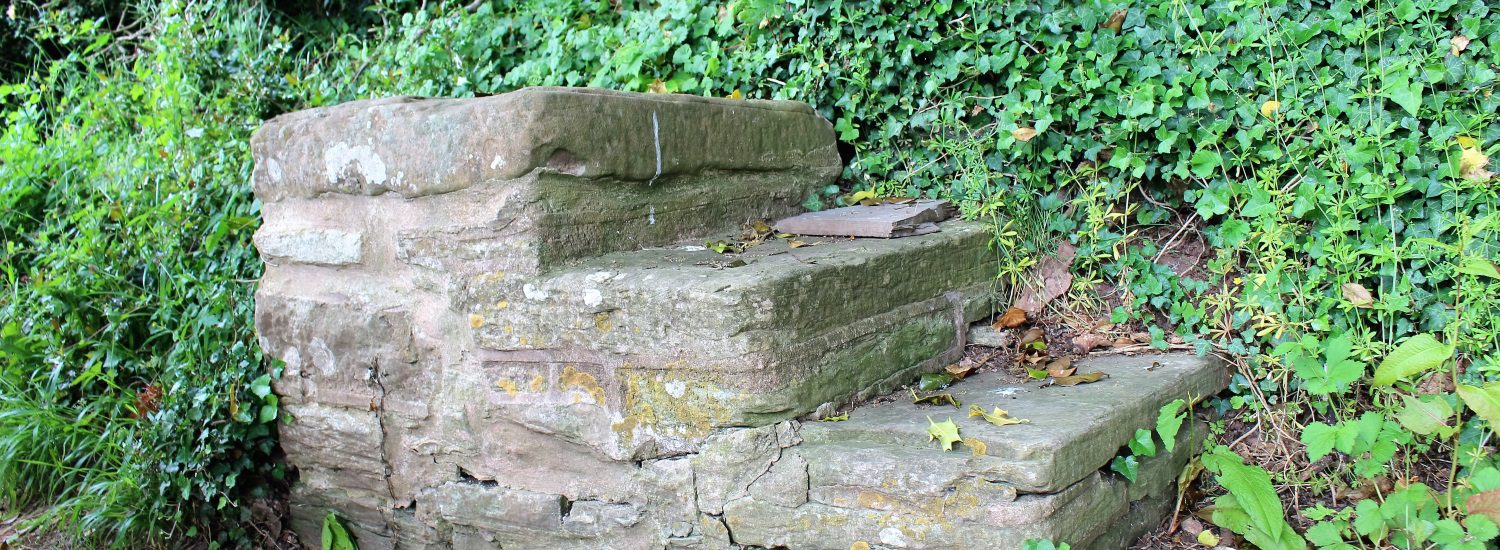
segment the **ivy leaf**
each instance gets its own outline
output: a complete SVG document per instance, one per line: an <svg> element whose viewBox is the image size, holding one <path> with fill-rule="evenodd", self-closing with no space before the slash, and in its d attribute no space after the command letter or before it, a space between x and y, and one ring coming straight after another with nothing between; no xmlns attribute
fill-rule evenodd
<svg viewBox="0 0 1500 550"><path fill-rule="evenodd" d="M1192 172L1196 177L1205 178L1212 176L1215 172L1222 164L1222 157L1218 152L1212 149L1205 148L1198 151L1191 157L1190 162ZM1221 214L1228 209L1226 203L1224 211L1217 211Z"/></svg>
<svg viewBox="0 0 1500 550"><path fill-rule="evenodd" d="M1385 357L1375 371L1372 384L1377 387L1391 386L1397 380L1437 367L1449 358L1453 352L1453 348L1440 342L1432 334L1422 333L1408 339Z"/></svg>
<svg viewBox="0 0 1500 550"><path fill-rule="evenodd" d="M1128 446L1134 456L1154 457L1157 451L1153 436L1151 431L1144 429L1137 429L1133 436L1128 442Z"/></svg>
<svg viewBox="0 0 1500 550"><path fill-rule="evenodd" d="M1493 427L1500 426L1500 385L1494 384L1488 384L1483 388L1476 387L1466 384L1460 384L1456 389L1457 393L1466 405Z"/></svg>
<svg viewBox="0 0 1500 550"><path fill-rule="evenodd" d="M1443 399L1430 396L1420 399L1407 395L1403 396L1404 408L1395 415L1401 425L1414 433L1426 436L1453 428L1447 424L1454 411L1451 406Z"/></svg>
<svg viewBox="0 0 1500 550"><path fill-rule="evenodd" d="M1230 206L1231 192L1227 185L1216 184L1203 189L1198 196L1194 206L1198 214L1205 220L1210 220L1216 215L1222 215L1228 212Z"/></svg>
<svg viewBox="0 0 1500 550"><path fill-rule="evenodd" d="M1333 426L1320 422L1313 422L1305 427L1299 438L1305 446L1310 461L1316 461L1329 454L1334 449L1340 430Z"/></svg>
<svg viewBox="0 0 1500 550"><path fill-rule="evenodd" d="M1163 445L1169 453L1175 450L1176 437L1188 413L1179 411L1187 405L1183 399L1176 399L1160 408L1156 423L1156 431L1163 441Z"/></svg>
<svg viewBox="0 0 1500 550"><path fill-rule="evenodd" d="M936 423L932 421L931 417L928 418L930 424L928 431L931 440L938 440L942 446L944 451L951 451L954 443L958 442L962 439L959 435L959 429L951 418L942 423Z"/></svg>
<svg viewBox="0 0 1500 550"><path fill-rule="evenodd" d="M1417 115L1421 103L1423 87L1420 82L1413 83L1407 75L1403 73L1389 78L1385 81L1384 93L1386 97L1400 106L1411 115Z"/></svg>
<svg viewBox="0 0 1500 550"><path fill-rule="evenodd" d="M1133 455L1127 455L1121 456L1117 455L1111 460L1110 469L1124 477L1132 483L1136 481L1138 475L1139 463L1138 459Z"/></svg>
<svg viewBox="0 0 1500 550"><path fill-rule="evenodd" d="M1251 229L1248 223L1243 220L1236 218L1229 218L1222 222L1219 228L1219 237L1223 248L1233 249L1237 247L1247 239Z"/></svg>

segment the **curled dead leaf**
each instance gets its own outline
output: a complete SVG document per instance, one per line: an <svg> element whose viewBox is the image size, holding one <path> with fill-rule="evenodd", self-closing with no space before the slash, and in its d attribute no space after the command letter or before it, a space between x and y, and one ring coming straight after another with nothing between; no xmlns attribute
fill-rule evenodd
<svg viewBox="0 0 1500 550"><path fill-rule="evenodd" d="M995 321L992 326L997 329L1006 329L1018 327L1026 322L1027 318L1026 312L1020 308L1012 307L999 317Z"/></svg>
<svg viewBox="0 0 1500 550"><path fill-rule="evenodd" d="M1090 372L1092 373L1077 374L1069 376L1057 377L1053 378L1055 384L1061 386L1072 386L1080 384L1093 383L1109 377L1107 374L1102 372Z"/></svg>
<svg viewBox="0 0 1500 550"><path fill-rule="evenodd" d="M1044 331L1039 327L1033 327L1024 332L1019 342L1020 347L1032 349L1045 349L1046 344Z"/></svg>
<svg viewBox="0 0 1500 550"><path fill-rule="evenodd" d="M1116 32L1120 32L1128 12L1127 10L1118 10L1111 15L1105 22L1100 24L1098 28L1103 29L1112 30Z"/></svg>
<svg viewBox="0 0 1500 550"><path fill-rule="evenodd" d="M1034 138L1038 133L1036 129L1029 127L1019 127L1012 131L1012 135L1015 140L1022 142L1027 142Z"/></svg>
<svg viewBox="0 0 1500 550"><path fill-rule="evenodd" d="M1047 374L1055 378L1071 376L1076 369L1071 366L1071 359L1067 358L1063 358L1050 362L1046 367Z"/></svg>
<svg viewBox="0 0 1500 550"><path fill-rule="evenodd" d="M1361 308L1370 308L1373 304L1373 298L1370 292L1363 285L1356 283L1345 283L1341 286L1343 297L1350 302L1356 307Z"/></svg>
<svg viewBox="0 0 1500 550"><path fill-rule="evenodd" d="M981 417L985 420L997 426L1002 426L1031 423L1029 420L1011 418L1008 412L998 407L994 407L992 412L985 412L982 408L977 405L971 405L969 412L969 417Z"/></svg>
<svg viewBox="0 0 1500 550"><path fill-rule="evenodd" d="M1450 53L1455 56L1466 50L1470 43L1470 39L1468 37L1461 35L1456 35L1450 39Z"/></svg>
<svg viewBox="0 0 1500 550"><path fill-rule="evenodd" d="M667 89L663 81L659 79L655 79L648 87L648 93L667 93Z"/></svg>
<svg viewBox="0 0 1500 550"><path fill-rule="evenodd" d="M913 404L946 405L950 405L956 407L961 407L961 403L950 393L938 393L918 394L916 390L912 388L911 393L913 400Z"/></svg>
<svg viewBox="0 0 1500 550"><path fill-rule="evenodd" d="M788 247L793 249L808 246L808 243L798 240L793 239L788 241Z"/></svg>
<svg viewBox="0 0 1500 550"><path fill-rule="evenodd" d="M1087 353L1094 349L1111 347L1113 343L1110 339L1102 335L1091 333L1086 333L1074 337L1072 341L1077 352L1082 353Z"/></svg>
<svg viewBox="0 0 1500 550"><path fill-rule="evenodd" d="M958 379L962 379L977 370L980 365L979 363L968 362L968 363L960 362L962 363L951 364L945 367L945 371L949 374Z"/></svg>

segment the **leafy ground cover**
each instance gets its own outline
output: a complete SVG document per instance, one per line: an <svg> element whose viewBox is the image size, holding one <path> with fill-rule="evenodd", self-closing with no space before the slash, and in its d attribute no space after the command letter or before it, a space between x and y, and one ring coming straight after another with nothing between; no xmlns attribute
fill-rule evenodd
<svg viewBox="0 0 1500 550"><path fill-rule="evenodd" d="M1496 85L1500 16L1484 1L1179 0L1159 3L801 0L215 3L147 0L131 6L8 2L2 45L22 52L0 69L0 247L0 504L44 510L39 520L96 541L160 543L188 536L227 546L263 542L255 521L284 475L275 460L276 403L250 325L257 206L248 192L248 134L275 113L380 95L464 96L543 84L808 101L833 121L850 161L842 185L806 198L809 209L835 205L848 190L954 198L967 216L993 221L1005 279L1022 282L1062 242L1077 248L1070 288L1043 313L1088 328L1103 321L1166 348L1174 342L1235 361L1232 393L1214 401L1218 444L1202 457L1212 522L1263 548L1419 546L1481 547L1496 536L1500 482L1492 437L1500 423L1499 217L1492 157L1500 147Z"/></svg>

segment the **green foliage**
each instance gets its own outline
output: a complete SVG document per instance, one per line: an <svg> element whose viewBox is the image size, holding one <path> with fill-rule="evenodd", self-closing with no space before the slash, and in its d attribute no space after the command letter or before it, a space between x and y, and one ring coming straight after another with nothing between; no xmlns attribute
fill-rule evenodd
<svg viewBox="0 0 1500 550"><path fill-rule="evenodd" d="M1244 464L1240 457L1225 447L1216 447L1202 456L1202 462L1206 470L1215 474L1217 482L1228 491L1216 499L1212 518L1215 523L1243 536L1248 541L1265 550L1289 550L1306 548L1306 541L1285 521L1285 513L1268 474L1260 467Z"/></svg>
<svg viewBox="0 0 1500 550"><path fill-rule="evenodd" d="M1127 452L1123 452L1114 457L1109 464L1110 469L1133 483L1137 480L1141 458L1155 457L1158 451L1157 438L1161 440L1161 448L1172 453L1175 449L1177 435L1188 413L1182 410L1188 406L1185 399L1178 399L1161 406L1155 424L1155 432L1147 429L1137 429L1126 445Z"/></svg>
<svg viewBox="0 0 1500 550"><path fill-rule="evenodd" d="M328 512L323 520L320 540L322 550L358 550L356 545L334 512Z"/></svg>
<svg viewBox="0 0 1500 550"><path fill-rule="evenodd" d="M1070 545L1067 543L1054 543L1053 541L1045 539L1029 539L1024 542L1022 546L1023 550L1070 550Z"/></svg>
<svg viewBox="0 0 1500 550"><path fill-rule="evenodd" d="M288 19L259 7L147 0L129 13L141 25L117 30L91 9L25 12L30 74L9 67L0 90L0 282L0 500L25 504L61 499L50 515L99 540L161 539L179 523L218 543L244 542L245 500L280 473L270 462L278 407L250 327L251 283L260 271L249 241L259 209L249 196L246 137L265 117L282 111L382 95L469 96L537 84L806 100L828 117L853 156L841 184L892 194L944 196L994 226L1003 278L1016 283L1059 234L1078 247L1075 289L1111 288L1115 302L1100 306L1116 324L1140 326L1160 349L1176 336L1198 348L1246 358L1219 410L1240 411L1294 428L1312 456L1348 463L1306 480L1276 477L1216 453L1219 483L1255 492L1226 502L1223 519L1266 549L1295 545L1268 485L1283 481L1325 490L1392 473L1435 452L1448 452L1455 469L1442 491L1473 485L1495 465L1487 441L1500 412L1491 384L1500 373L1500 243L1497 187L1473 162L1500 151L1496 67L1500 62L1500 16L1483 0L1366 3L1347 0L1195 0L1165 3L858 0L608 2L604 0L525 0L513 2L360 2L339 20ZM1398 499L1332 511L1307 536L1357 546L1376 540L1448 541L1462 525L1464 541L1483 541L1489 527L1451 502L1426 508L1418 490ZM1160 448L1144 428L1119 467ZM838 203L835 186L806 197L809 209ZM1159 417L1155 435L1170 452L1173 442ZM1347 284L1367 291L1370 301L1348 299ZM1120 9L1126 15L1118 27L1103 24ZM1394 525L1403 516L1433 524Z"/></svg>
<svg viewBox="0 0 1500 550"><path fill-rule="evenodd" d="M287 49L261 8L167 2L143 6L139 39L127 48L78 49L41 63L25 81L0 86L4 123L0 136L0 262L0 320L0 500L11 506L48 505L40 521L69 529L85 540L129 546L187 536L218 544L249 541L247 499L267 496L282 472L273 460L278 409L251 325L253 283L261 269L250 239L259 213L244 187L251 165L247 137L265 113L268 75L278 75ZM61 42L106 45L122 39L98 20L85 25L59 14L36 27ZM128 58L103 54L130 50Z"/></svg>

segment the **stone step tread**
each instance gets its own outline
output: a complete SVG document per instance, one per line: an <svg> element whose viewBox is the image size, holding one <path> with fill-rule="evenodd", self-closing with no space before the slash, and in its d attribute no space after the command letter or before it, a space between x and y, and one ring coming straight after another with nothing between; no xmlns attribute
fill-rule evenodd
<svg viewBox="0 0 1500 550"><path fill-rule="evenodd" d="M1101 371L1110 376L1099 382L1068 387L1041 387L1041 382L1011 383L1000 373L980 373L948 388L963 407L915 405L905 397L855 408L847 421L804 423L801 434L809 444L820 444L862 456L879 456L881 447L938 449L927 433L930 419L940 423L952 417L963 437L983 442L983 454L970 445L961 445L942 455L955 463L954 469L977 468L993 481L1007 482L1023 492L1056 492L1106 465L1138 428L1152 428L1161 406L1177 398L1195 399L1216 394L1227 385L1227 372L1221 360L1176 353L1138 356L1092 356L1077 363L1078 373ZM998 426L968 415L970 405L977 405L988 411L998 406L1015 418L1029 420L1026 424Z"/></svg>

